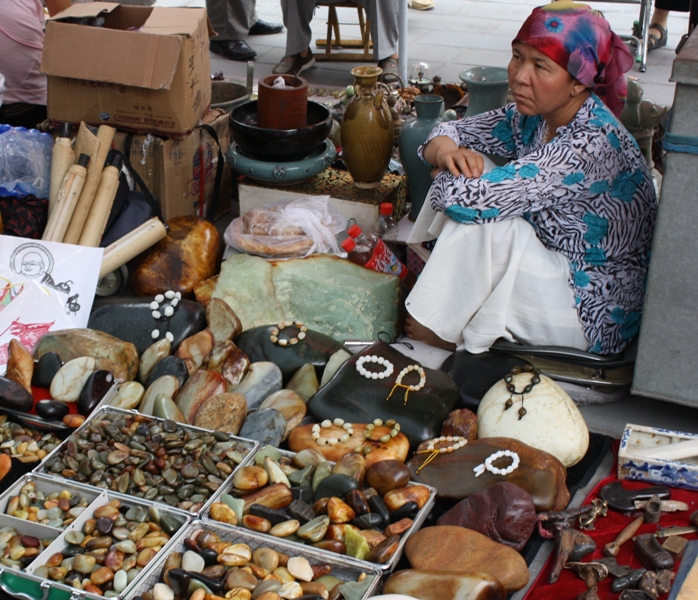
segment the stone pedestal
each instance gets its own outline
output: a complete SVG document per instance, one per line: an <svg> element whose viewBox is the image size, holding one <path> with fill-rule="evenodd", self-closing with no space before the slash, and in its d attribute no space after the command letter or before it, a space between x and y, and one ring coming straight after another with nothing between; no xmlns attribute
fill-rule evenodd
<svg viewBox="0 0 698 600"><path fill-rule="evenodd" d="M696 199L696 174L698 168L698 34L695 29L674 62L671 80L677 82L671 119L665 140L668 150L655 232L635 370L632 388L633 393L687 405L698 406L695 375L698 370L698 323L696 304L698 296L698 237L695 232L698 221L698 203Z"/></svg>

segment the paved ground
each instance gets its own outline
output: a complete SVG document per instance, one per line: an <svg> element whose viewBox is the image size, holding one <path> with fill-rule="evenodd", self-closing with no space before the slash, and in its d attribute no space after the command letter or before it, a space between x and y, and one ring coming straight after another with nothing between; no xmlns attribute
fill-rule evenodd
<svg viewBox="0 0 698 600"><path fill-rule="evenodd" d="M460 82L458 75L463 69L473 66L506 66L510 56L510 41L534 6L542 4L541 0L509 0L493 1L471 0L435 0L436 7L429 11L408 10L408 74L416 61L424 61L430 64L433 74L439 74L444 82ZM673 101L673 84L669 81L675 46L687 29L688 19L686 13L672 13L669 24L670 37L667 47L652 52L649 56L647 72L641 74L636 65L630 73L643 84L645 98L669 106ZM276 35L249 37L248 42L258 53L255 65L255 78L266 76L284 56L286 36L284 32ZM343 86L353 82L349 71L356 64L337 62L322 62L318 67L305 72L304 76L312 85ZM618 34L631 34L633 21L639 16L639 5L613 2L589 2L596 8L602 10ZM226 76L241 80L245 78L245 63L232 62L212 54L212 69L223 71ZM280 0L257 0L258 15L265 20L281 22ZM314 39L325 38L327 9L320 7L312 23ZM158 0L159 5L205 5L204 0ZM339 9L340 21L355 22L356 14L353 9ZM345 37L358 37L358 28L346 25L341 29Z"/></svg>

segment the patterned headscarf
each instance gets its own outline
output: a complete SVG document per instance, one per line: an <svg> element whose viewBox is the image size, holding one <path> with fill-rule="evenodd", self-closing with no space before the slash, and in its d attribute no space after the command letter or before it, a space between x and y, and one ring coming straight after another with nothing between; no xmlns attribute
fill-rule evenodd
<svg viewBox="0 0 698 600"><path fill-rule="evenodd" d="M535 9L522 26L512 43L521 42L536 48L565 69L573 77L596 93L617 117L622 110L627 91L624 73L630 70L635 60L619 37L612 31L609 23L596 11L585 5L566 0L561 0Z"/></svg>

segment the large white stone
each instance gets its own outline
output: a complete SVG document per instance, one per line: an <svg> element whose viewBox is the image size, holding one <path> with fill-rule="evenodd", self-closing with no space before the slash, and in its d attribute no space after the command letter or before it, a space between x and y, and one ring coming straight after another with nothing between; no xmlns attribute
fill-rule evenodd
<svg viewBox="0 0 698 600"><path fill-rule="evenodd" d="M59 370L51 381L50 390L51 397L56 400L67 402L76 402L81 391L87 380L96 369L96 362L94 358L86 356L76 358L65 363Z"/></svg>
<svg viewBox="0 0 698 600"><path fill-rule="evenodd" d="M505 403L512 396L503 380L498 381L484 396L478 408L478 438L507 437L519 440L535 448L545 451L559 459L565 467L570 467L580 461L586 453L589 443L589 432L583 417L571 398L557 383L541 374L541 381L533 387L532 391L523 397L523 405L527 413L520 419L519 410L522 405L521 394L514 394L512 407L505 411ZM516 390L522 390L531 380L530 373L522 373L513 377Z"/></svg>

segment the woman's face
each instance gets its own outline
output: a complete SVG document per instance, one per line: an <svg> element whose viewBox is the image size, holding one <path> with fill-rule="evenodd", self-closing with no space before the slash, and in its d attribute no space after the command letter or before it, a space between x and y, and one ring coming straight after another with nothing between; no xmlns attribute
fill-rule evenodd
<svg viewBox="0 0 698 600"><path fill-rule="evenodd" d="M540 115L544 116L551 115L569 106L573 98L578 94L572 92L580 87L584 89L568 72L540 51L526 44L516 42L512 47L512 57L508 67L508 77L511 90L519 112L527 116Z"/></svg>

